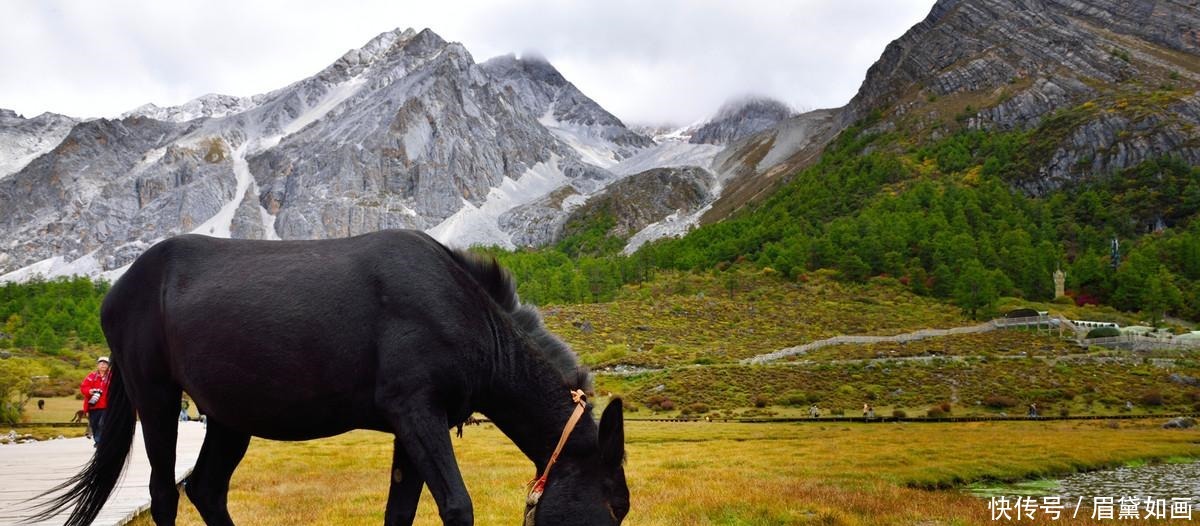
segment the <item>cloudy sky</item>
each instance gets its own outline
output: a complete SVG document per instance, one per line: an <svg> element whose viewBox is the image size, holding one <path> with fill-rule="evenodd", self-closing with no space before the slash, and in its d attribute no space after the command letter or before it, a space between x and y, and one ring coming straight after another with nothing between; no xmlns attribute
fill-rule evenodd
<svg viewBox="0 0 1200 526"><path fill-rule="evenodd" d="M248 95L269 91L310 75L382 32L398 27L430 28L447 40L462 42L478 62L505 53L537 52L548 59L580 89L623 120L638 123L690 123L711 114L726 99L748 94L768 94L802 110L838 106L849 100L884 47L927 14L934 0L775 0L771 1L621 0L592 1L524 0L408 2L391 0L349 2L309 1L173 0L168 2L0 0L0 51L0 106L32 117L48 110L78 117L112 117L147 102L173 106L207 93Z"/></svg>

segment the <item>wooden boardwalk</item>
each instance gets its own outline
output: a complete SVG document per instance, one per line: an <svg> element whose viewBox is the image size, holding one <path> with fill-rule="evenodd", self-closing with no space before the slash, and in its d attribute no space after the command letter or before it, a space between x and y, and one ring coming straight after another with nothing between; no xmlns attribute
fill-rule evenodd
<svg viewBox="0 0 1200 526"><path fill-rule="evenodd" d="M27 514L25 501L71 477L89 460L94 450L90 439L75 438L0 446L0 525L18 524ZM128 464L118 486L94 523L97 526L122 525L149 507L150 499L148 489L150 469L144 446L139 422ZM204 426L197 422L179 423L179 438L177 446L176 480L180 481L190 473L198 456L204 436ZM62 525L67 515L61 515L53 520L33 523L39 525Z"/></svg>

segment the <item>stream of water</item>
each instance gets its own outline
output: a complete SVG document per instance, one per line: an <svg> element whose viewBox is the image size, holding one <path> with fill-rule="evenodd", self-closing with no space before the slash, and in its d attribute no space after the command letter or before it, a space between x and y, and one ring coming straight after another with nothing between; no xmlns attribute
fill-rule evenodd
<svg viewBox="0 0 1200 526"><path fill-rule="evenodd" d="M974 495L985 498L1006 496L1011 498L1017 496L1059 496L1064 504L1074 506L1082 496L1083 505L1088 506L1098 497L1111 497L1115 502L1124 497L1136 497L1140 502L1149 498L1170 500L1177 498L1189 499L1192 509L1200 510L1200 462L1179 463L1149 464L1075 474L1056 480L1030 481L998 486L975 486L968 489Z"/></svg>

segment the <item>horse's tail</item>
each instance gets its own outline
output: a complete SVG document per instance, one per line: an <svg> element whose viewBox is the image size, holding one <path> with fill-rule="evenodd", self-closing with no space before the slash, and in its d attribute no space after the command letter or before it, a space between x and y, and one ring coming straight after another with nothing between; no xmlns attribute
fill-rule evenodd
<svg viewBox="0 0 1200 526"><path fill-rule="evenodd" d="M23 521L27 523L48 520L70 509L70 515L63 526L84 526L92 523L117 484L124 469L134 436L136 423L135 412L120 376L120 369L115 363L112 369L106 410L104 414L102 439L88 464L78 473L58 486L41 494L32 500L53 496L51 501L35 506L32 510L37 514Z"/></svg>

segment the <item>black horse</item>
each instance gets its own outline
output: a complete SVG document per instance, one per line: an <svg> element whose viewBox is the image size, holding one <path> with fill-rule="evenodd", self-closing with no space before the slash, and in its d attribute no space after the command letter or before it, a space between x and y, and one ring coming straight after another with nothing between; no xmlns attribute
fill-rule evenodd
<svg viewBox="0 0 1200 526"><path fill-rule="evenodd" d="M68 526L90 524L117 483L133 439L138 414L151 467L151 515L158 526L174 524L179 496L173 479L180 394L185 390L210 420L195 469L185 483L186 492L207 524L233 524L226 507L229 481L252 436L281 440L308 440L366 428L395 434L385 525L412 524L422 486L428 485L445 525L473 524L472 505L452 451L449 430L477 411L489 417L543 473L575 407L571 390L590 391L588 372L569 348L545 329L535 308L519 303L511 276L494 261L450 249L417 231L390 230L344 239L316 241L243 241L188 235L168 239L147 250L113 286L102 304L101 321L111 352L113 375L103 441L85 469L55 490L58 496L42 509L41 519L71 509ZM545 525L619 525L629 508L623 468L624 442L622 404L615 398L596 424L588 410L571 432L536 504L527 507L526 523Z"/></svg>

